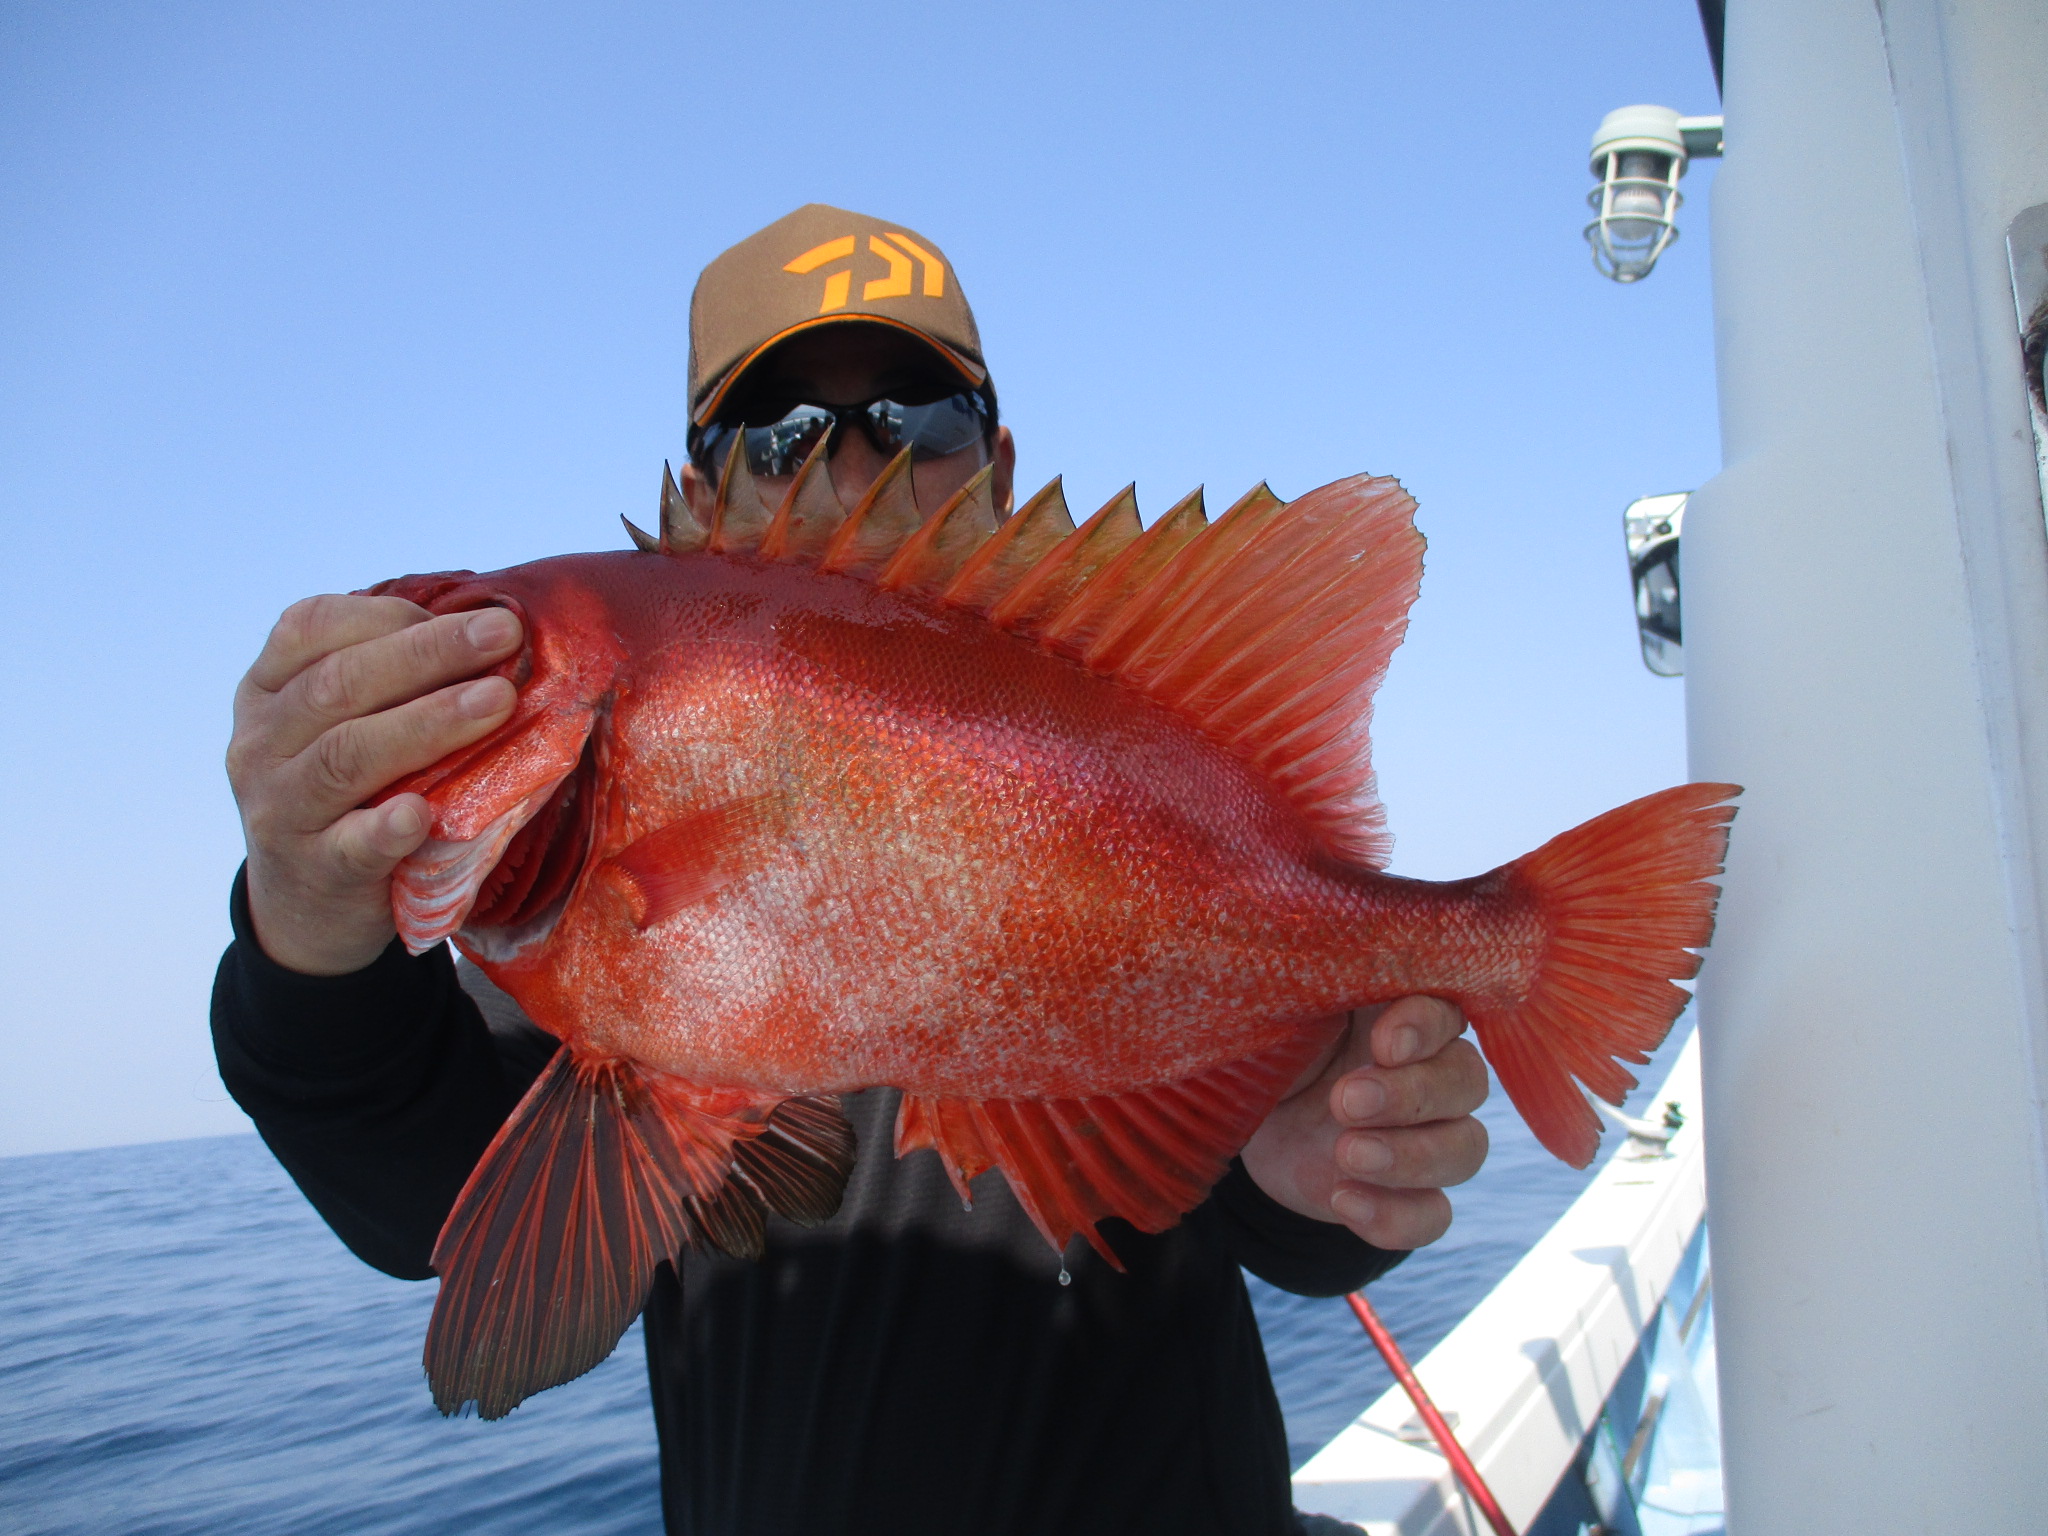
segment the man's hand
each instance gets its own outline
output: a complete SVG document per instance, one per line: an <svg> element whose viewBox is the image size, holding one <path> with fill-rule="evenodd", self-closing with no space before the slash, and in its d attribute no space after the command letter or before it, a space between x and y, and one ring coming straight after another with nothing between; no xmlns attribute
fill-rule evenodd
<svg viewBox="0 0 2048 1536"><path fill-rule="evenodd" d="M516 697L512 683L498 676L464 682L500 662L520 644L520 622L503 608L436 617L414 604L394 597L328 596L305 599L285 612L237 692L227 766L246 834L250 912L261 947L289 970L338 976L370 964L394 935L389 888L391 871L428 835L428 807L419 795L403 795L375 808L358 808L390 783L485 735L508 719Z"/></svg>
<svg viewBox="0 0 2048 1536"><path fill-rule="evenodd" d="M1487 1073L1478 1050L1461 1037L1465 1022L1451 1003L1418 995L1355 1013L1334 1046L1265 1120L1241 1154L1246 1170L1271 1198L1300 1214L1341 1224L1382 1250L1409 1250L1437 1240L1450 1226L1451 1208L1443 1189L1473 1177L1485 1159L1489 1138L1473 1113L1488 1095Z"/></svg>

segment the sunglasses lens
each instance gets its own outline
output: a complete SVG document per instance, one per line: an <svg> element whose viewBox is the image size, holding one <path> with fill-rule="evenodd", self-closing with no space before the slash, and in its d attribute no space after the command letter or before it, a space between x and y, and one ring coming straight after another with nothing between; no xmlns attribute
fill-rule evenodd
<svg viewBox="0 0 2048 1536"><path fill-rule="evenodd" d="M795 474L809 455L841 419L860 422L876 448L890 455L910 447L916 460L942 457L965 449L986 437L987 418L976 395L964 391L932 401L910 404L884 398L856 407L831 408L800 403L776 420L764 425L719 423L701 429L694 456L707 473L719 472L736 434L743 437L748 466L755 475L786 476Z"/></svg>
<svg viewBox="0 0 2048 1536"><path fill-rule="evenodd" d="M866 409L877 447L893 453L908 445L915 460L942 457L969 447L983 437L986 423L972 394L960 393L930 403L909 405L886 399L875 401Z"/></svg>
<svg viewBox="0 0 2048 1536"><path fill-rule="evenodd" d="M794 475L817 444L833 428L834 418L830 412L811 405L798 405L779 420L764 426L748 426L744 429L749 470L758 475L781 476Z"/></svg>
<svg viewBox="0 0 2048 1536"><path fill-rule="evenodd" d="M725 424L715 423L698 430L689 456L705 473L714 477L719 473L727 456L736 428Z"/></svg>

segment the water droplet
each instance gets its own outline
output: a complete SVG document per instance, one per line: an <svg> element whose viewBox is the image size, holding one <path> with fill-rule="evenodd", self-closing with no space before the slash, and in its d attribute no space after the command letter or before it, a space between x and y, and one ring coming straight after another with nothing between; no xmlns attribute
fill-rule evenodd
<svg viewBox="0 0 2048 1536"><path fill-rule="evenodd" d="M1070 1285L1072 1277L1063 1261L1058 1277L1058 1283L1064 1287Z"/></svg>

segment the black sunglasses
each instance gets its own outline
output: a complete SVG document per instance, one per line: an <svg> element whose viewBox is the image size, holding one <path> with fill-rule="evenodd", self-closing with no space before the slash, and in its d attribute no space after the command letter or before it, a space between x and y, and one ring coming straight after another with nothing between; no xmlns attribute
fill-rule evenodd
<svg viewBox="0 0 2048 1536"><path fill-rule="evenodd" d="M857 427L879 453L892 456L909 447L915 461L947 456L988 437L994 426L993 405L978 391L962 391L926 402L908 403L885 397L840 406L798 403L771 417L775 405L748 410L741 422L717 422L692 430L691 457L708 475L718 472L736 435L743 439L748 469L757 476L793 475L821 440L830 435L834 439L849 426Z"/></svg>

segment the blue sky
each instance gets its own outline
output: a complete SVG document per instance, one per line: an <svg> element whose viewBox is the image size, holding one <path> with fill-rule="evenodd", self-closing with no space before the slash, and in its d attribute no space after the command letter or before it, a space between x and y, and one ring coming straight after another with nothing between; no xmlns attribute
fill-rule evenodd
<svg viewBox="0 0 2048 1536"><path fill-rule="evenodd" d="M908 224L944 245L975 305L1028 487L1062 471L1075 506L1091 508L1132 478L1152 513L1198 482L1225 502L1262 477L1286 496L1359 469L1398 475L1420 499L1429 571L1375 731L1401 872L1441 878L1480 871L1619 801L1684 777L1680 685L1651 678L1637 661L1618 526L1627 500L1701 483L1717 466L1704 210L1712 166L1693 171L1684 237L1649 282L1623 290L1594 275L1581 239L1587 139L1605 110L1635 101L1717 110L1691 3L901 5L163 4L17 0L0 15L0 628L7 661L4 783L14 850L0 899L0 1154L243 1129L212 1070L204 1013L240 838L220 764L234 683L287 602L408 572L619 546L618 513L650 518L661 460L682 455L686 302L697 269L722 248L805 200L836 202Z"/></svg>

